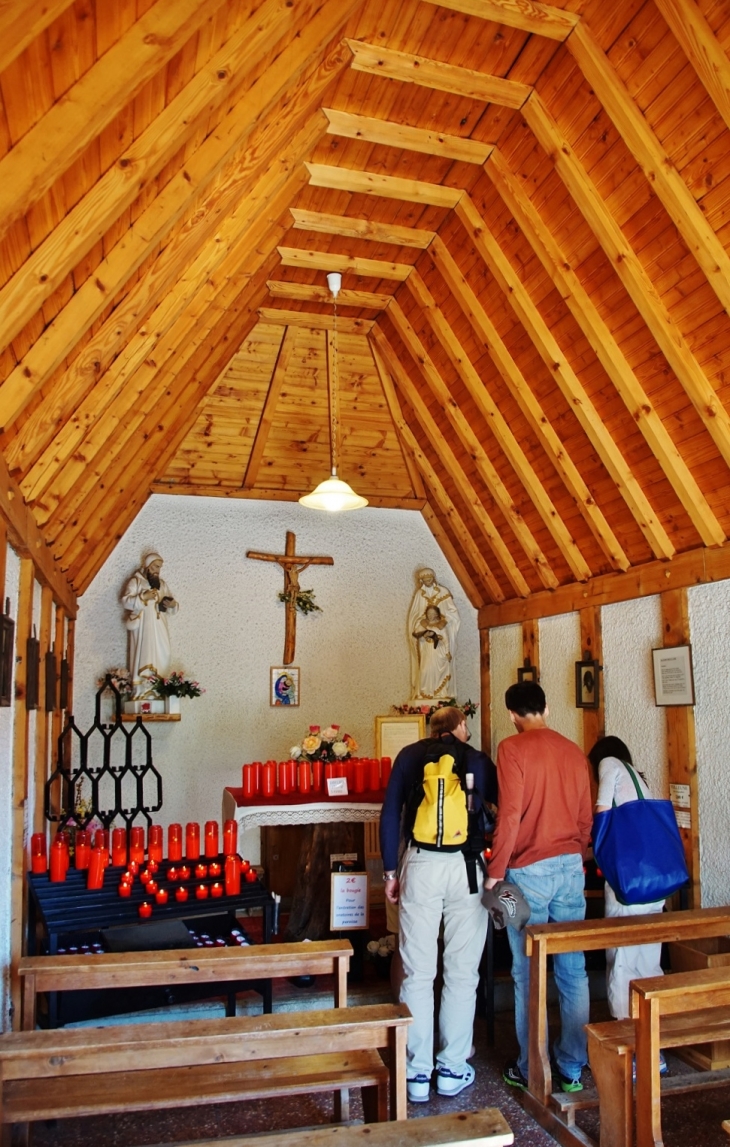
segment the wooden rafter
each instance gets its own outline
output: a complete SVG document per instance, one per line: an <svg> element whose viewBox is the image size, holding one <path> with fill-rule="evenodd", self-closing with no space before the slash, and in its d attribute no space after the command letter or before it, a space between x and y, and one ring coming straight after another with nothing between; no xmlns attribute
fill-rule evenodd
<svg viewBox="0 0 730 1147"><path fill-rule="evenodd" d="M521 483L527 492L576 580L583 581L591 577L591 570L509 426L481 380L463 347L446 321L419 274L414 270L408 280L408 287L464 383L469 394Z"/></svg>
<svg viewBox="0 0 730 1147"><path fill-rule="evenodd" d="M353 40L347 40L353 54L351 67L355 70L458 95L518 110L528 97L532 89L527 85L476 71L447 64L431 59Z"/></svg>
<svg viewBox="0 0 730 1147"><path fill-rule="evenodd" d="M637 256L562 133L542 101L534 95L523 109L525 119L540 143L555 164L555 168L593 232L665 357L687 394L726 462L730 466L730 417L693 354L686 340L673 321Z"/></svg>
<svg viewBox="0 0 730 1147"><path fill-rule="evenodd" d="M486 170L543 265L552 278L595 353L621 396L632 418L641 431L705 545L723 545L725 534L640 382L615 340L610 330L546 225L540 217L499 151L495 149Z"/></svg>
<svg viewBox="0 0 730 1147"><path fill-rule="evenodd" d="M450 9L489 20L537 35L562 42L568 37L580 18L577 14L533 0L428 0L428 2Z"/></svg>
<svg viewBox="0 0 730 1147"><path fill-rule="evenodd" d="M0 12L0 72L4 71L25 49L38 36L69 6L70 0L13 0L7 0Z"/></svg>
<svg viewBox="0 0 730 1147"><path fill-rule="evenodd" d="M412 269L411 264L396 263L318 251L310 249L292 248L280 246L278 250L283 266L320 270L324 272L336 271L360 276L405 281Z"/></svg>
<svg viewBox="0 0 730 1147"><path fill-rule="evenodd" d="M684 0L653 0L656 6L666 21L728 128L730 128L730 61L698 5Z"/></svg>
<svg viewBox="0 0 730 1147"><path fill-rule="evenodd" d="M675 553L674 547L615 442L607 430L595 407L534 303L469 197L465 195L457 211L461 221L532 339L540 355L559 386L579 422L637 521L656 557L670 558Z"/></svg>
<svg viewBox="0 0 730 1147"><path fill-rule="evenodd" d="M434 232L395 224L381 223L369 220L316 212L292 207L291 212L295 229L403 246L408 246L422 249L427 248L434 236Z"/></svg>
<svg viewBox="0 0 730 1147"><path fill-rule="evenodd" d="M630 563L623 549L597 505L591 493L564 445L553 428L547 416L449 251L438 236L430 252L436 266L484 345L546 453L562 478L602 549L615 568L626 569ZM477 376L473 383L474 389L479 381Z"/></svg>
<svg viewBox="0 0 730 1147"><path fill-rule="evenodd" d="M424 519L460 584L472 607L478 610L484 605L484 596L475 584L458 551L431 506L427 503L421 511Z"/></svg>
<svg viewBox="0 0 730 1147"><path fill-rule="evenodd" d="M334 330L335 322L333 314L319 314L303 311L292 311L268 307L260 307L257 314L263 322L310 329L311 331ZM372 326L372 320L344 318L340 315L337 320L337 329L343 334L367 334Z"/></svg>
<svg viewBox="0 0 730 1147"><path fill-rule="evenodd" d="M278 402L285 380L286 374L295 346L295 337L290 329L284 328L272 374L243 479L242 488L253 487L257 479Z"/></svg>
<svg viewBox="0 0 730 1147"><path fill-rule="evenodd" d="M439 185L366 171L357 171L330 165L307 163L311 186L347 191L356 194L374 195L450 209L455 207L462 194L460 190Z"/></svg>
<svg viewBox="0 0 730 1147"><path fill-rule="evenodd" d="M374 118L327 108L323 108L328 121L328 133L348 138L361 139L369 142L480 165L486 161L493 145Z"/></svg>
<svg viewBox="0 0 730 1147"><path fill-rule="evenodd" d="M267 285L270 295L277 298L294 300L302 302L321 303L331 307L332 295L328 288L314 284L293 283L277 280L270 280ZM379 293L356 290L341 289L337 297L338 307L347 306L378 310L386 309L390 302L392 296Z"/></svg>

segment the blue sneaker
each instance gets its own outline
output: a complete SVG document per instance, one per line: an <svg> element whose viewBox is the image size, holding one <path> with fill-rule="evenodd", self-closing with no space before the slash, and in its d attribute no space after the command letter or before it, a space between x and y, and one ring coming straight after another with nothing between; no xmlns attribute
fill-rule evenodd
<svg viewBox="0 0 730 1147"><path fill-rule="evenodd" d="M463 1072L459 1074L444 1066L439 1066L437 1070L436 1087L438 1095L449 1097L455 1096L465 1089L473 1084L475 1077L475 1070L468 1062L464 1067Z"/></svg>

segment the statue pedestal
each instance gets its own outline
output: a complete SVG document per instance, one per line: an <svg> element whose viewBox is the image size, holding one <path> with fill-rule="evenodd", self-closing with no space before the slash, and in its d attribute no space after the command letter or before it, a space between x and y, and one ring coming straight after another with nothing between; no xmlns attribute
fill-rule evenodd
<svg viewBox="0 0 730 1147"><path fill-rule="evenodd" d="M165 703L164 699L155 699L147 701L137 700L128 701L124 703L124 713L133 715L138 714L165 714Z"/></svg>

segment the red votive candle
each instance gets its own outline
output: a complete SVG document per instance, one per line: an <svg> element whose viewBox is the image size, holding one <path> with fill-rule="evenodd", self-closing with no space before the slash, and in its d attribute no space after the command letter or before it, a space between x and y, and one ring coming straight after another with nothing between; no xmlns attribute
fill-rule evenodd
<svg viewBox="0 0 730 1147"><path fill-rule="evenodd" d="M218 856L219 852L219 829L218 822L213 820L205 822L205 857L209 858Z"/></svg>
<svg viewBox="0 0 730 1147"><path fill-rule="evenodd" d="M262 790L262 772L263 766L260 761L253 762L254 776L254 794L259 795Z"/></svg>
<svg viewBox="0 0 730 1147"><path fill-rule="evenodd" d="M149 859L159 863L163 858L163 829L161 825L150 824L148 828L147 840L148 854Z"/></svg>
<svg viewBox="0 0 730 1147"><path fill-rule="evenodd" d="M147 885L152 879L152 873L146 868L140 872L139 877L142 884Z"/></svg>
<svg viewBox="0 0 730 1147"><path fill-rule="evenodd" d="M172 866L167 869L167 878L171 881L176 882L179 878L179 872L178 867Z"/></svg>
<svg viewBox="0 0 730 1147"><path fill-rule="evenodd" d="M253 883L258 879L256 871L251 867L245 874L245 881L248 883Z"/></svg>
<svg viewBox="0 0 730 1147"><path fill-rule="evenodd" d="M179 861L183 859L183 834L182 825L178 823L168 825L168 859L171 861Z"/></svg>
<svg viewBox="0 0 730 1147"><path fill-rule="evenodd" d="M168 890L164 888L158 888L155 893L155 899L158 904L163 905L168 904L169 895Z"/></svg>
<svg viewBox="0 0 730 1147"><path fill-rule="evenodd" d="M244 799L251 799L255 794L255 769L253 764L244 764L242 773L243 789L243 793Z"/></svg>
<svg viewBox="0 0 730 1147"><path fill-rule="evenodd" d="M93 838L93 847L109 850L110 844L109 835L109 831L103 828L100 828L95 831Z"/></svg>
<svg viewBox="0 0 730 1147"><path fill-rule="evenodd" d="M312 764L312 789L316 792L322 792L324 785L324 763L320 760L315 760Z"/></svg>
<svg viewBox="0 0 730 1147"><path fill-rule="evenodd" d="M104 856L105 850L100 848L95 847L91 849L87 878L87 889L94 890L99 890L103 887L104 877Z"/></svg>
<svg viewBox="0 0 730 1147"><path fill-rule="evenodd" d="M147 868L150 873L154 874L158 871L159 867L159 863L153 859L148 859Z"/></svg>
<svg viewBox="0 0 730 1147"><path fill-rule="evenodd" d="M390 777L392 765L392 761L390 757L381 757L381 785L383 789L386 789Z"/></svg>
<svg viewBox="0 0 730 1147"><path fill-rule="evenodd" d="M210 892L211 897L216 898L222 897L224 889L222 884L220 882L216 882L211 885Z"/></svg>
<svg viewBox="0 0 730 1147"><path fill-rule="evenodd" d="M298 791L302 794L308 794L311 789L311 767L310 762L306 761L299 762L298 775Z"/></svg>
<svg viewBox="0 0 730 1147"><path fill-rule="evenodd" d="M146 893L149 895L155 895L159 889L159 887L156 881L151 879L146 886Z"/></svg>
<svg viewBox="0 0 730 1147"><path fill-rule="evenodd" d="M222 869L220 862L216 861L212 861L208 866L208 875L211 877L218 877L221 875ZM236 855L235 850L231 855Z"/></svg>
<svg viewBox="0 0 730 1147"><path fill-rule="evenodd" d="M379 791L380 787L380 762L376 759L370 759L369 764L369 789L372 791Z"/></svg>
<svg viewBox="0 0 730 1147"><path fill-rule="evenodd" d="M234 855L237 851L237 844L238 826L236 820L232 819L228 819L224 821L223 832L223 851L224 855Z"/></svg>
<svg viewBox="0 0 730 1147"><path fill-rule="evenodd" d="M262 768L262 784L261 789L263 797L270 797L274 795L276 784L276 765L272 762L267 762Z"/></svg>
<svg viewBox="0 0 730 1147"><path fill-rule="evenodd" d="M127 836L125 828L113 828L111 836L111 853L112 865L122 867L126 866L127 862Z"/></svg>
<svg viewBox="0 0 730 1147"><path fill-rule="evenodd" d="M57 835L53 842L51 847L50 864L50 882L62 882L66 880L66 874L67 870L66 861L66 848L65 841L62 837Z"/></svg>
<svg viewBox="0 0 730 1147"><path fill-rule="evenodd" d="M324 766L324 775L325 781L332 778L336 777L335 766L333 762L326 762Z"/></svg>
<svg viewBox="0 0 730 1147"><path fill-rule="evenodd" d="M241 890L241 862L238 856L228 856L225 861L225 891L227 896L239 895Z"/></svg>
<svg viewBox="0 0 730 1147"><path fill-rule="evenodd" d="M250 861L247 859L241 859L241 871L245 874L251 867Z"/></svg>
<svg viewBox="0 0 730 1147"><path fill-rule="evenodd" d="M131 897L132 889L132 885L126 881L122 880L119 885L118 889L118 893L120 897L127 898Z"/></svg>
<svg viewBox="0 0 730 1147"><path fill-rule="evenodd" d="M295 791L297 787L297 763L294 759L290 759L286 762L289 776L289 787L291 792Z"/></svg>
<svg viewBox="0 0 730 1147"><path fill-rule="evenodd" d="M278 768L278 792L282 795L287 795L291 790L288 762L280 762Z"/></svg>
<svg viewBox="0 0 730 1147"><path fill-rule="evenodd" d="M200 857L200 827L198 823L194 822L190 822L186 824L186 847L185 854L188 861L193 860L197 861Z"/></svg>
<svg viewBox="0 0 730 1147"><path fill-rule="evenodd" d="M197 879L202 879L206 877L208 873L208 866L202 863L197 863L194 869L194 874Z"/></svg>
<svg viewBox="0 0 730 1147"><path fill-rule="evenodd" d="M191 868L187 865L182 865L178 870L178 875L180 880L188 880L191 875Z"/></svg>
<svg viewBox="0 0 730 1147"><path fill-rule="evenodd" d="M75 843L75 866L77 870L85 870L88 868L90 856L90 834L84 830L80 830L76 832Z"/></svg>
<svg viewBox="0 0 730 1147"><path fill-rule="evenodd" d="M207 899L209 894L207 885L201 884L197 886L195 893L196 900L202 900Z"/></svg>
<svg viewBox="0 0 730 1147"><path fill-rule="evenodd" d="M140 904L138 908L138 912L139 916L143 918L147 918L151 917L153 909L152 904L146 901L145 901Z"/></svg>
<svg viewBox="0 0 730 1147"><path fill-rule="evenodd" d="M135 860L130 859L128 863L127 867L130 873L134 876L139 872L139 863Z"/></svg>
<svg viewBox="0 0 730 1147"><path fill-rule="evenodd" d="M365 790L365 762L362 760L358 760L355 765L354 774L354 792L361 793Z"/></svg>
<svg viewBox="0 0 730 1147"><path fill-rule="evenodd" d="M46 838L45 833L34 833L31 837L31 871L34 873L45 873L48 867Z"/></svg>
<svg viewBox="0 0 730 1147"><path fill-rule="evenodd" d="M129 835L129 856L130 860L139 864L144 861L144 828L140 826L130 828Z"/></svg>
<svg viewBox="0 0 730 1147"><path fill-rule="evenodd" d="M187 901L189 896L188 889L183 886L179 886L175 892L175 897L176 901L181 902Z"/></svg>

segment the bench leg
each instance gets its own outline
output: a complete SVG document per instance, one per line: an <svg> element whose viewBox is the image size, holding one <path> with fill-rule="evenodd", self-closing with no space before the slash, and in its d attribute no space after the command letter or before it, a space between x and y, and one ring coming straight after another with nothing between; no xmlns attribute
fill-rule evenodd
<svg viewBox="0 0 730 1147"><path fill-rule="evenodd" d="M350 1118L349 1089L344 1088L334 1091L334 1122L339 1123L348 1122Z"/></svg>
<svg viewBox="0 0 730 1147"><path fill-rule="evenodd" d="M374 1123L388 1121L388 1083L384 1081L379 1084L370 1086L361 1087L364 1123Z"/></svg>
<svg viewBox="0 0 730 1147"><path fill-rule="evenodd" d="M6 1128L2 1128L10 1133L7 1138L8 1147L28 1147L30 1140L30 1124L26 1123L18 1123ZM3 1147L6 1147L6 1141L3 1139Z"/></svg>
<svg viewBox="0 0 730 1147"><path fill-rule="evenodd" d="M660 1039L659 1034L659 1003L657 999L639 997L639 1009L636 1018L636 1115L637 1147L663 1147L661 1124L661 1088L659 1068Z"/></svg>
<svg viewBox="0 0 730 1147"><path fill-rule="evenodd" d="M601 1041L594 1039L588 1031L588 1050L590 1066L599 1095L600 1107L600 1147L631 1147L633 1140L632 1060L630 1054L621 1055L605 1049Z"/></svg>

